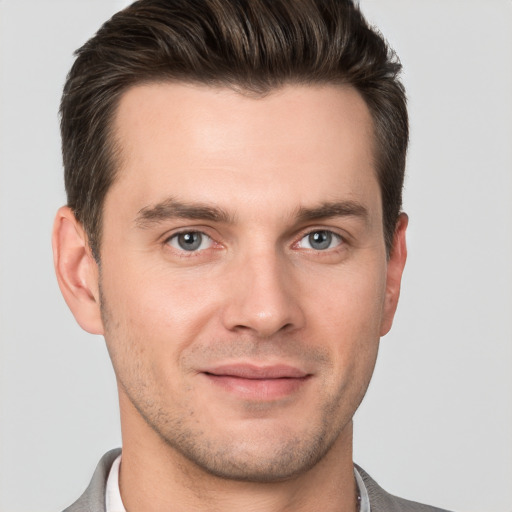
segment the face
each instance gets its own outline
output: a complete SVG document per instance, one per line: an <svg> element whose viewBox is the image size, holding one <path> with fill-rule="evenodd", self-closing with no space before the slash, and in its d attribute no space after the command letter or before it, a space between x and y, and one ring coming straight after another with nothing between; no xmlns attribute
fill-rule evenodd
<svg viewBox="0 0 512 512"><path fill-rule="evenodd" d="M372 120L363 99L351 88L288 86L259 99L228 90L181 84L153 84L134 87L123 96L115 121L115 136L121 149L118 178L107 194L104 210L99 281L102 327L119 383L124 430L143 428L165 441L165 446L209 473L229 478L255 481L284 479L311 468L345 439L353 415L366 390L375 363L379 339L390 327L403 261L386 257L382 224L382 207L372 154Z"/></svg>

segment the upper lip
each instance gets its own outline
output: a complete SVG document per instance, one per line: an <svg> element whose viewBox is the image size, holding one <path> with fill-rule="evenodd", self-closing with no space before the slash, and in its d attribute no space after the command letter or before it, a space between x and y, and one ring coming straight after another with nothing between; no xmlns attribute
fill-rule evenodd
<svg viewBox="0 0 512 512"><path fill-rule="evenodd" d="M268 379L291 378L304 378L309 374L295 367L283 364L261 366L250 364L227 364L204 369L201 372L218 376L226 376L249 379Z"/></svg>

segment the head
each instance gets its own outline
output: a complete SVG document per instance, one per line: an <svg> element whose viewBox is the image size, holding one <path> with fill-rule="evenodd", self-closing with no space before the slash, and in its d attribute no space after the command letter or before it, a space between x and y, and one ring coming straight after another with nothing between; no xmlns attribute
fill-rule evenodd
<svg viewBox="0 0 512 512"><path fill-rule="evenodd" d="M225 0L188 1L185 9L181 1L145 0L136 2L107 21L96 35L77 51L77 58L68 76L61 103L61 127L63 156L68 204L85 228L93 254L99 259L102 227L102 211L105 197L119 170L119 151L113 135L113 122L120 99L127 90L137 84L163 82L182 82L227 87L250 95L263 96L287 84L319 85L326 84L350 85L362 96L372 116L375 169L382 197L384 236L389 251L401 206L408 135L408 123L404 89L397 77L402 67L381 36L369 27L352 0L253 0L249 1Z"/></svg>
<svg viewBox="0 0 512 512"><path fill-rule="evenodd" d="M68 78L62 104L63 147L69 206L58 214L54 235L57 274L63 294L81 326L90 332L104 334L118 380L125 447L137 445L157 457L166 450L215 476L237 480L272 481L287 479L318 466L337 447L335 458L350 456L351 417L365 394L374 366L380 337L389 330L396 308L405 256L405 216L399 212L407 138L407 120L403 90L396 76L399 68L382 39L367 26L357 8L349 1L255 1L213 0L181 2L150 0L137 2L111 19L80 51Z"/></svg>

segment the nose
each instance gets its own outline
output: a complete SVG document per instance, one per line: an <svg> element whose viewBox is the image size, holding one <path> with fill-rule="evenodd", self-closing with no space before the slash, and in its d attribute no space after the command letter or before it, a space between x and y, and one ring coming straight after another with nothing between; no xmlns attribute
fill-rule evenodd
<svg viewBox="0 0 512 512"><path fill-rule="evenodd" d="M300 295L296 281L293 275L293 266L273 251L260 254L245 258L237 263L231 275L225 306L223 310L222 320L225 328L231 331L246 332L260 338L268 338L278 333L289 332L302 328L306 320L300 304Z"/></svg>

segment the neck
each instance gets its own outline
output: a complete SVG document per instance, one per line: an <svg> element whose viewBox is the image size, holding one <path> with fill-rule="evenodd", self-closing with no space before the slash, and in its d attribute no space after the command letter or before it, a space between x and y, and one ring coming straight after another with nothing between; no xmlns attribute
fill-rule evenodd
<svg viewBox="0 0 512 512"><path fill-rule="evenodd" d="M352 459L352 421L348 423L321 460L312 467L293 477L276 482L254 482L233 480L216 476L186 458L161 438L136 411L131 403L124 397L120 400L123 450L119 479L121 496L127 512L142 510L149 512L168 510L175 512L209 511L238 512L242 510L249 512L311 512L319 510L326 512L352 512L357 510L357 496Z"/></svg>
<svg viewBox="0 0 512 512"><path fill-rule="evenodd" d="M352 422L348 424L324 457L313 467L292 478L276 482L245 482L226 479L212 475L184 457L164 441L142 420L123 424L123 451L119 482L122 499L127 511L143 510L149 512L168 510L175 512L206 511L238 512L242 510L249 512L308 512L320 510L324 512L352 512L357 510L357 495L352 462Z"/></svg>

